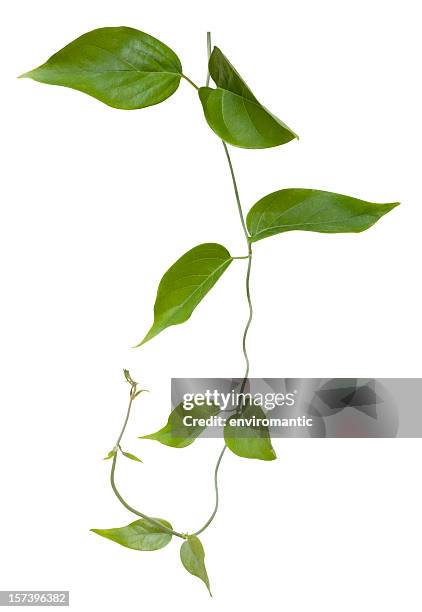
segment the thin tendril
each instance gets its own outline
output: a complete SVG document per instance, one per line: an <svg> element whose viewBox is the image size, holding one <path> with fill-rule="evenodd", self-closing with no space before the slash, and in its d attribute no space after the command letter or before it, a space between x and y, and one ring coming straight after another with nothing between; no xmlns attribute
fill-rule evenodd
<svg viewBox="0 0 422 612"><path fill-rule="evenodd" d="M246 293L249 309L249 316L243 334L242 346L246 367L244 376L241 385L240 393L243 393L248 379L250 367L250 363L247 351L247 337L253 316L253 311L250 288L250 282L252 259L252 249L242 208L238 189L235 175L228 148L225 142L222 142L229 167L239 215L243 231L246 239L248 250L248 264L246 276ZM192 535L198 535L204 531L212 522L218 510L219 504L219 499L218 476L220 466L227 447L226 443L220 453L215 467L214 476L215 500L214 510L206 523L196 532ZM210 56L211 50L211 33L208 31L207 36L208 57ZM210 75L208 70L207 81L207 87L209 83Z"/></svg>
<svg viewBox="0 0 422 612"><path fill-rule="evenodd" d="M136 383L133 383L131 387L129 404L125 420L121 431L114 447L115 453L112 463L110 478L111 487L117 498L124 507L134 514L142 518L158 528L163 532L185 539L187 539L185 535L178 532L165 526L159 521L139 511L128 504L117 489L115 482L115 474L118 452L120 448L120 443L125 431L130 415L132 405L136 391Z"/></svg>

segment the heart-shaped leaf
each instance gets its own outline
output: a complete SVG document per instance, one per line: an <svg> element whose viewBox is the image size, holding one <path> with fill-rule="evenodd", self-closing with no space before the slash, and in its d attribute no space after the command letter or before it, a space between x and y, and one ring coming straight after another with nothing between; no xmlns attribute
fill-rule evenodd
<svg viewBox="0 0 422 612"><path fill-rule="evenodd" d="M182 66L177 56L170 48L150 35L129 27L107 27L91 31L81 36L53 55L47 62L22 76L44 83L69 87L85 93L112 107L126 110L143 108L160 103L174 93L178 87L182 73Z"/></svg>
<svg viewBox="0 0 422 612"><path fill-rule="evenodd" d="M197 536L189 536L183 543L180 550L180 557L183 565L189 573L197 577L205 583L210 595L211 595L210 585L204 561L205 555L203 547L201 542Z"/></svg>
<svg viewBox="0 0 422 612"><path fill-rule="evenodd" d="M217 281L232 261L230 254L224 246L214 243L206 243L195 247L186 253L171 266L161 279L158 289L154 309L154 323L143 340L136 346L140 346L170 326L180 324L188 320L196 307Z"/></svg>
<svg viewBox="0 0 422 612"><path fill-rule="evenodd" d="M166 425L157 432L141 437L141 439L148 439L155 440L165 445L177 448L183 448L188 446L194 442L199 435L203 432L207 425L203 422L216 415L220 412L220 408L215 405L207 405L201 406L196 404L190 409L185 408L182 402L172 411ZM201 420L199 425L197 420L197 419Z"/></svg>
<svg viewBox="0 0 422 612"><path fill-rule="evenodd" d="M160 530L159 526L144 519L140 519L124 527L108 529L91 529L94 533L111 540L121 545L135 550L150 551L161 549L169 543L172 537L172 534ZM165 528L172 529L171 524L163 519L153 519L159 521Z"/></svg>
<svg viewBox="0 0 422 612"><path fill-rule="evenodd" d="M235 454L241 457L270 461L276 459L276 454L272 446L268 427L262 424L262 420L267 418L261 407L249 402L243 409L239 415L230 417L225 425L224 432L225 441L228 448Z"/></svg>
<svg viewBox="0 0 422 612"><path fill-rule="evenodd" d="M376 204L347 196L329 192L309 189L284 189L270 194L261 199L252 207L247 216L247 226L251 236L251 242L257 241L270 236L284 232L296 230L310 231L326 233L361 232L372 226L384 215L396 207L399 203Z"/></svg>
<svg viewBox="0 0 422 612"><path fill-rule="evenodd" d="M202 104L206 120L213 131L226 142L239 147L255 149L272 147L287 143L298 136L279 119L273 115L260 103L229 61L219 49L215 46L209 61L209 68L210 74L217 86L217 90L207 87L200 88L198 93Z"/></svg>

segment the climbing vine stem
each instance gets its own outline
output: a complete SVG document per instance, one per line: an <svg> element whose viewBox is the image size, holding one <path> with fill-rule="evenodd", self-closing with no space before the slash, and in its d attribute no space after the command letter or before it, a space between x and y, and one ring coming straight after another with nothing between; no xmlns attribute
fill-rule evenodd
<svg viewBox="0 0 422 612"><path fill-rule="evenodd" d="M240 393L243 393L249 376L250 364L247 348L247 339L248 333L253 317L253 308L250 287L250 282L253 252L248 233L241 203L235 174L228 147L222 139L222 143L229 168L238 211L248 250L248 261L245 284L246 288L246 294L249 310L249 315L244 330L242 344L242 348L245 360L245 373L241 384ZM215 468L214 475L215 502L213 512L207 521L194 535L199 535L210 525L217 513L219 505L219 495L218 476L221 463L227 448L226 443L219 454ZM211 33L207 31L207 40L208 60L211 54ZM207 76L206 85L209 86L210 76L209 70Z"/></svg>
<svg viewBox="0 0 422 612"><path fill-rule="evenodd" d="M222 144L228 164L240 221L246 242L248 255L243 257L236 257L232 259L248 259L245 284L247 301L249 309L249 315L243 333L242 346L245 362L245 370L240 389L240 394L244 391L249 374L250 364L247 348L247 337L253 316L253 310L250 287L250 282L253 252L243 212L235 174L229 150L227 144L222 140ZM157 526L165 532L186 539L186 535L164 526L160 522L137 510L127 503L118 490L115 481L115 473L118 454L120 450L120 442L123 436L128 422L133 401L138 393L137 388L137 383L132 380L125 370L125 377L131 385L129 404L125 420L122 429L115 445L110 477L111 486L116 496L122 505L131 512ZM218 480L219 470L228 445L224 444L216 463L214 471L214 481L215 499L213 511L204 525L191 535L197 536L207 529L214 519L217 513L219 505L219 491ZM211 33L207 32L207 45L208 59L211 54ZM190 78L183 76L196 90L197 86ZM210 79L210 74L208 69L206 81L208 87Z"/></svg>

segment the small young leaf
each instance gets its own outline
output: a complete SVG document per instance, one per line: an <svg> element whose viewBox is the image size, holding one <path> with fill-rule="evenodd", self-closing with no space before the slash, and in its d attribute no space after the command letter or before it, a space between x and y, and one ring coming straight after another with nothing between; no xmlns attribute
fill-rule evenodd
<svg viewBox="0 0 422 612"><path fill-rule="evenodd" d="M134 399L140 395L141 394L146 392L150 392L146 389L142 389L138 390L133 396L133 400Z"/></svg>
<svg viewBox="0 0 422 612"><path fill-rule="evenodd" d="M140 346L170 326L180 324L188 320L196 307L221 276L232 261L230 254L224 246L214 243L206 243L195 247L186 253L171 266L161 279L158 290L154 308L154 322L144 339L136 346Z"/></svg>
<svg viewBox="0 0 422 612"><path fill-rule="evenodd" d="M203 547L198 537L194 536L190 536L183 543L180 550L180 557L183 565L189 573L197 577L205 583L210 595L211 595L210 585L204 561L205 555Z"/></svg>
<svg viewBox="0 0 422 612"><path fill-rule="evenodd" d="M206 419L216 415L221 411L219 407L215 405L209 406L203 406L195 405L190 411L184 407L182 402L171 412L166 425L157 432L141 437L141 439L148 439L155 440L165 445L177 448L183 448L188 446L193 443L196 439L205 429L207 425L194 425L184 424L185 417L192 417L192 419Z"/></svg>
<svg viewBox="0 0 422 612"><path fill-rule="evenodd" d="M132 385L136 385L137 384L132 378L128 369L125 369L123 370L125 378L128 383Z"/></svg>
<svg viewBox="0 0 422 612"><path fill-rule="evenodd" d="M174 93L178 88L182 72L182 66L177 56L170 48L150 35L129 27L108 27L97 29L84 34L53 55L46 63L22 76L44 83L69 87L85 93L112 107L126 110L143 108L160 103Z"/></svg>
<svg viewBox="0 0 422 612"><path fill-rule="evenodd" d="M142 460L137 457L131 453L127 452L126 452L122 450L123 451L121 451L124 456L132 460L137 462L141 462L142 464Z"/></svg>
<svg viewBox="0 0 422 612"><path fill-rule="evenodd" d="M104 457L104 460L108 460L112 458L116 455L116 450L114 449L110 451L106 457Z"/></svg>
<svg viewBox="0 0 422 612"><path fill-rule="evenodd" d="M261 199L252 207L247 216L247 226L251 236L251 242L257 241L270 236L284 232L296 230L310 231L326 233L361 232L372 226L384 215L396 207L399 203L376 204L334 193L316 190L315 189L286 189L274 192Z"/></svg>
<svg viewBox="0 0 422 612"><path fill-rule="evenodd" d="M215 46L210 58L209 67L210 74L217 86L217 90L207 87L200 88L198 93L202 104L206 120L213 131L226 142L239 147L255 149L272 147L287 143L298 136L280 120L269 112L256 98L242 78L221 51Z"/></svg>
<svg viewBox="0 0 422 612"><path fill-rule="evenodd" d="M276 454L272 446L269 432L267 427L262 424L261 420L266 418L262 408L254 404L249 403L238 416L230 417L224 429L224 436L227 447L235 454L241 457L270 461L276 459Z"/></svg>
<svg viewBox="0 0 422 612"><path fill-rule="evenodd" d="M94 533L118 543L123 546L136 550L151 551L160 549L164 547L170 542L172 535L163 531L156 525L144 519L140 519L124 527L108 529L91 529ZM170 523L162 519L154 519L163 524L164 527L171 529L172 527Z"/></svg>

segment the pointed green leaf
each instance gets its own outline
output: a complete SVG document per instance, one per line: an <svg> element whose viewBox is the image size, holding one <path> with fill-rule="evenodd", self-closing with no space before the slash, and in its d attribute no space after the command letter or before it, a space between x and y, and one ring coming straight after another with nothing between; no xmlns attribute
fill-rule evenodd
<svg viewBox="0 0 422 612"><path fill-rule="evenodd" d="M91 529L94 533L118 543L123 546L136 550L151 551L160 549L164 547L170 542L172 535L163 531L156 525L144 519L140 519L124 527L108 529ZM170 523L162 519L154 519L161 523L165 528L171 529L172 527Z"/></svg>
<svg viewBox="0 0 422 612"><path fill-rule="evenodd" d="M116 450L114 449L110 451L106 457L104 457L104 460L108 460L112 458L116 455Z"/></svg>
<svg viewBox="0 0 422 612"><path fill-rule="evenodd" d="M141 437L141 439L148 439L155 440L165 445L177 448L183 448L188 446L193 443L206 427L205 421L209 418L215 416L221 411L217 405L203 406L196 405L191 409L184 408L183 401L171 412L166 425L157 432ZM202 424L193 421L193 419L202 419Z"/></svg>
<svg viewBox="0 0 422 612"><path fill-rule="evenodd" d="M206 243L195 247L186 253L171 266L164 275L159 285L154 308L154 323L145 338L136 346L140 346L170 326L180 324L188 320L196 307L217 281L232 261L230 254L224 246L214 243Z"/></svg>
<svg viewBox="0 0 422 612"><path fill-rule="evenodd" d="M85 93L112 107L126 110L143 108L160 103L174 93L179 86L182 70L180 61L175 53L163 43L148 34L129 27L107 27L91 31L81 36L56 53L44 64L20 76L44 83L69 87Z"/></svg>
<svg viewBox="0 0 422 612"><path fill-rule="evenodd" d="M256 98L242 78L221 51L215 46L210 58L209 65L210 74L217 86L217 90L207 87L200 88L198 93L202 104L206 120L213 131L226 142L239 147L255 149L272 147L287 143L298 136L280 120L269 112Z"/></svg>
<svg viewBox="0 0 422 612"><path fill-rule="evenodd" d="M249 403L238 416L230 417L225 425L224 432L225 441L228 448L235 454L242 457L270 461L276 459L276 454L272 446L269 432L267 427L262 424L262 419L267 418L261 407Z"/></svg>
<svg viewBox="0 0 422 612"><path fill-rule="evenodd" d="M122 450L123 451L121 451L124 456L132 460L137 462L141 462L142 464L142 460L140 459L136 456L131 453L127 452L126 452Z"/></svg>
<svg viewBox="0 0 422 612"><path fill-rule="evenodd" d="M180 557L183 565L189 573L197 577L205 583L210 594L211 595L210 585L204 561L205 555L202 544L197 536L189 536L182 545L180 551Z"/></svg>
<svg viewBox="0 0 422 612"><path fill-rule="evenodd" d="M247 216L247 226L253 242L279 233L296 230L310 231L326 233L361 232L367 229L377 222L381 217L396 207L399 203L376 204L334 193L316 190L315 189L286 189L274 192L261 199L252 207Z"/></svg>

